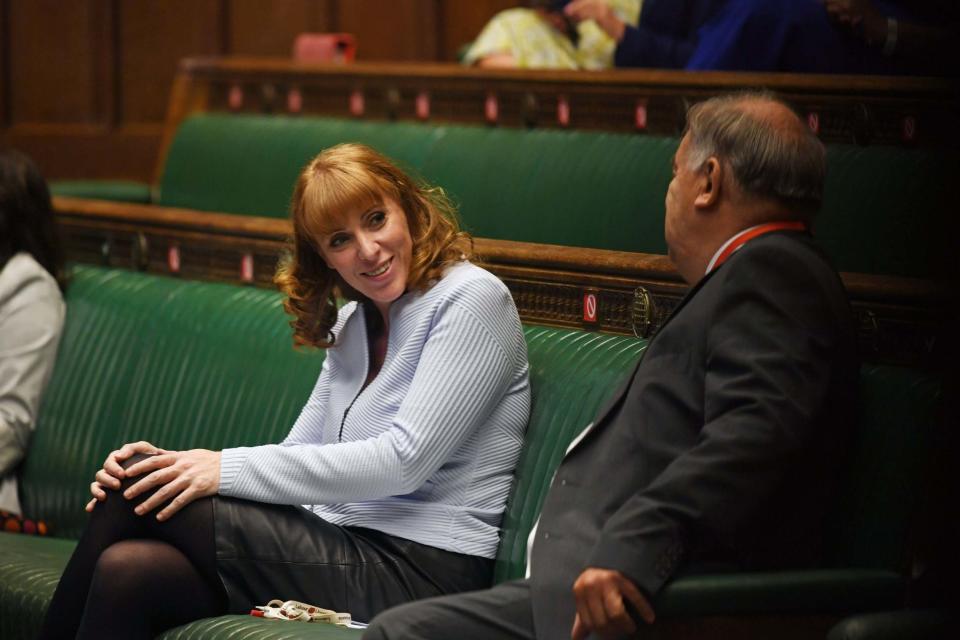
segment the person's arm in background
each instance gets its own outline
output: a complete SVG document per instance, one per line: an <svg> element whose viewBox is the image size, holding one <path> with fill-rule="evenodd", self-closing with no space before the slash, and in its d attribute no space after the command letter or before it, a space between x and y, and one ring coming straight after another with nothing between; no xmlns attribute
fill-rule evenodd
<svg viewBox="0 0 960 640"><path fill-rule="evenodd" d="M39 274L19 278L11 269L19 271L24 263L13 257L6 267L5 280L10 286L9 291L0 293L0 476L5 476L17 466L26 454L35 424L42 393L53 369L64 318L64 304L55 283Z"/></svg>
<svg viewBox="0 0 960 640"><path fill-rule="evenodd" d="M908 64L913 63L933 64L949 71L948 62L953 56L953 42L958 32L957 11L954 6L951 16L949 11L940 11L939 23L925 23L899 17L882 5L869 0L820 0L830 17L839 25L851 28L863 38L867 44L878 48L887 56L901 59Z"/></svg>
<svg viewBox="0 0 960 640"><path fill-rule="evenodd" d="M605 0L574 0L564 8L565 13L576 21L592 19L617 42L613 63L618 67L683 68L694 51L697 41L697 30L715 10L723 4L723 0L698 0L691 2L645 0L641 9L639 25L635 27L625 23L618 17Z"/></svg>

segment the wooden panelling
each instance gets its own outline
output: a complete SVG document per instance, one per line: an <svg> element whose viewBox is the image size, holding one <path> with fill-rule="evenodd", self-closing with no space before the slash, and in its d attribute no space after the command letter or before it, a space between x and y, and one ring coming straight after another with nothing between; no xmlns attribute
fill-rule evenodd
<svg viewBox="0 0 960 640"><path fill-rule="evenodd" d="M9 126L9 100L10 94L9 59L9 0L0 0L0 131Z"/></svg>
<svg viewBox="0 0 960 640"><path fill-rule="evenodd" d="M0 0L0 141L18 145L45 167L51 180L103 177L153 179L143 156L157 151L158 139L144 132L163 122L178 60L186 56L234 54L290 56L294 37L301 32L351 31L358 37L360 60L452 61L458 46L472 38L494 12L514 3L508 0L79 0ZM66 129L59 125L84 125L79 129ZM135 149L130 143L139 139L144 146ZM65 161L83 154L84 162ZM113 157L114 153L133 153L127 157Z"/></svg>
<svg viewBox="0 0 960 640"><path fill-rule="evenodd" d="M204 96L202 101L183 99L201 110L272 114L287 109L286 92L297 89L299 112L305 115L382 120L424 120L434 123L468 123L512 127L589 129L648 135L677 135L683 128L687 105L714 95L749 88L774 90L806 117L815 117L820 137L826 143L840 143L954 147L960 139L960 129L953 114L957 105L957 89L949 80L924 78L681 71L670 70L620 69L592 72L477 69L454 64L356 62L351 65L299 65L285 58L232 57L185 60L182 66L185 90ZM353 111L353 95L363 95L363 111ZM231 103L230 96L238 88L244 93L242 104ZM567 121L559 119L561 99L566 103ZM486 105L495 100L495 117L491 118ZM425 96L426 110L417 109L420 96Z"/></svg>
<svg viewBox="0 0 960 640"><path fill-rule="evenodd" d="M147 181L152 175L161 139L162 125L154 124L107 131L98 126L54 126L21 128L0 137L0 141L19 149L33 157L44 175L67 178L116 179Z"/></svg>
<svg viewBox="0 0 960 640"><path fill-rule="evenodd" d="M166 111L168 94L180 59L188 55L224 53L221 4L218 0L166 0L143 2L120 2L120 33L119 44L121 64L122 119L127 123L158 123L163 121Z"/></svg>
<svg viewBox="0 0 960 640"><path fill-rule="evenodd" d="M333 30L330 18L330 2L314 0L286 0L279 2L272 0L232 0L228 6L228 16L229 50L235 54L290 56L296 35L303 32L325 32Z"/></svg>
<svg viewBox="0 0 960 640"><path fill-rule="evenodd" d="M102 103L97 95L101 88L97 83L104 81L96 56L100 50L96 39L102 35L98 20L102 20L105 3L94 0L63 2L56 0L8 0L10 73L11 92L10 119L14 126L21 123L55 123L98 122L103 120Z"/></svg>
<svg viewBox="0 0 960 640"><path fill-rule="evenodd" d="M436 3L432 0L395 0L388 2L377 0L340 0L337 5L337 21L339 30L355 34L357 41L357 59L366 61L385 60L434 60L437 54L436 38L437 34L435 18L429 17L436 14Z"/></svg>
<svg viewBox="0 0 960 640"><path fill-rule="evenodd" d="M457 54L461 47L475 39L490 18L500 11L519 5L514 0L474 0L466 1L448 0L441 4L441 30L439 47L440 51L439 60L453 62L457 60Z"/></svg>

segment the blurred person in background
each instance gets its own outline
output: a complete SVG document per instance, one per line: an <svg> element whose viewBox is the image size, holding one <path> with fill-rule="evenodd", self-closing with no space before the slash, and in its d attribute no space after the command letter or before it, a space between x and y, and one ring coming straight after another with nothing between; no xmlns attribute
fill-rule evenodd
<svg viewBox="0 0 960 640"><path fill-rule="evenodd" d="M43 391L52 373L65 316L65 306L62 294L66 284L62 250L55 228L48 187L38 168L30 158L12 149L0 149L0 511L22 516L17 489L17 469L26 455L35 425Z"/></svg>
<svg viewBox="0 0 960 640"><path fill-rule="evenodd" d="M943 0L926 0L909 4L895 0L645 0L636 27L620 19L607 0L573 0L564 6L564 13L574 24L595 23L616 43L613 56L614 66L696 70L866 74L951 74L948 44L957 31L957 7Z"/></svg>
<svg viewBox="0 0 960 640"><path fill-rule="evenodd" d="M613 67L616 42L600 24L592 19L573 20L564 10L571 0L528 0L523 7L508 9L495 15L487 24L465 54L463 63L486 68L521 68L598 70ZM637 25L641 8L641 0L604 0L605 14L613 15L621 24Z"/></svg>

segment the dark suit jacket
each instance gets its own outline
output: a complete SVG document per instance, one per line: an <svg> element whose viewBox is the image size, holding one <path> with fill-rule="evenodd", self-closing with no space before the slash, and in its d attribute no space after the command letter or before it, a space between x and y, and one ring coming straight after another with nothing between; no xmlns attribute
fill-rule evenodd
<svg viewBox="0 0 960 640"><path fill-rule="evenodd" d="M543 507L531 559L531 589L537 636L543 638L568 638L575 612L571 586L579 574L589 566L620 570L653 597L685 562L722 560L741 568L782 568L809 565L820 561L822 525L837 474L855 424L857 366L855 324L839 277L805 232L778 232L753 239L693 288L651 342L630 380L598 415L593 429L569 452L559 468Z"/></svg>

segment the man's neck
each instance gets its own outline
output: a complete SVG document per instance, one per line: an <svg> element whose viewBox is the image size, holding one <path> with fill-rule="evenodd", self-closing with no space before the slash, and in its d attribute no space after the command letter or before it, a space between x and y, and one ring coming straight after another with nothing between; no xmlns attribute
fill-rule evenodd
<svg viewBox="0 0 960 640"><path fill-rule="evenodd" d="M709 228L703 230L704 236L699 244L700 249L696 260L691 262L686 269L681 270L681 275L691 286L695 284L708 272L708 266L716 255L722 250L723 246L739 234L756 226L772 222L780 222L797 218L783 208L769 203L755 202L753 203L739 203L735 206L727 205L715 212Z"/></svg>

